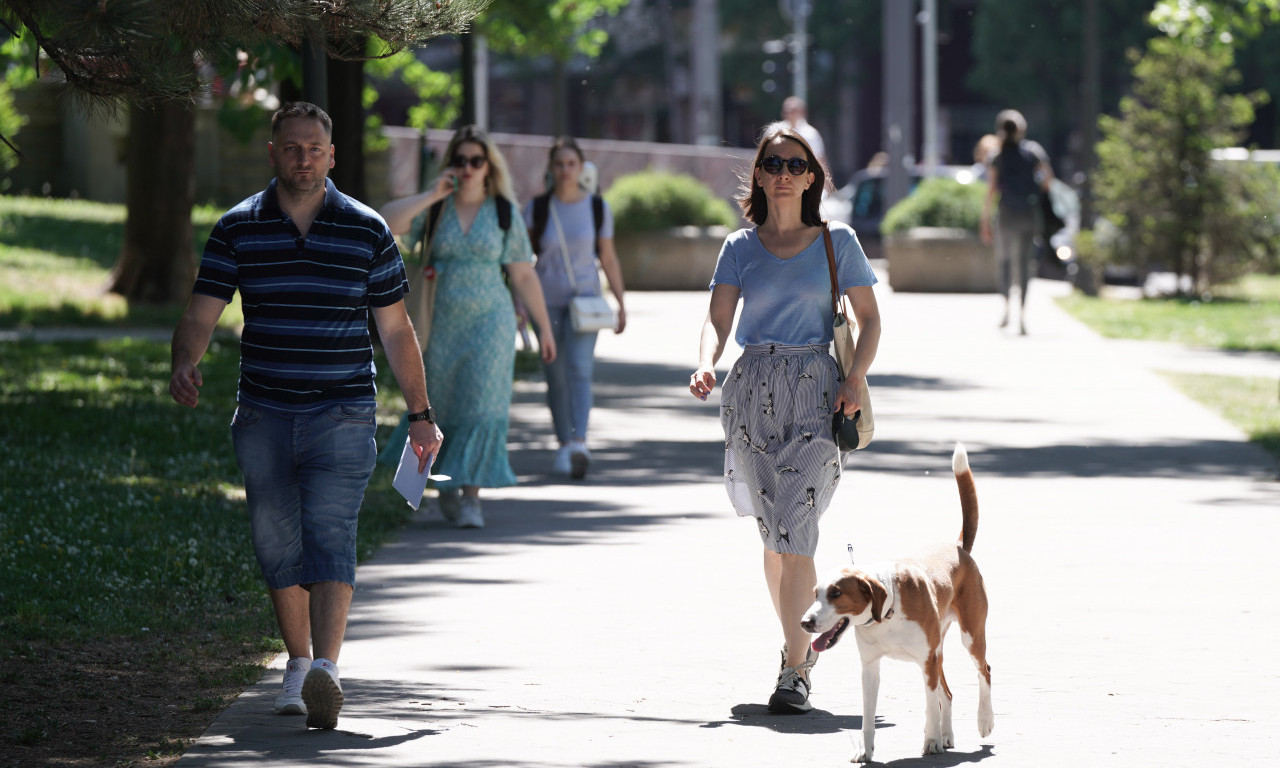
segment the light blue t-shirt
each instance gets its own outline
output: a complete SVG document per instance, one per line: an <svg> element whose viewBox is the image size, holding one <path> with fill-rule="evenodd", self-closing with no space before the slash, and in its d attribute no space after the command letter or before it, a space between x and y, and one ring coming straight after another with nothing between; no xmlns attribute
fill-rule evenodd
<svg viewBox="0 0 1280 768"><path fill-rule="evenodd" d="M535 270L540 280L545 302L551 308L568 306L575 295L568 278L559 237L550 213L554 210L562 227L578 295L600 295L601 287L597 268L596 241L597 235L594 224L591 197L587 196L574 203L560 202L553 193L550 198L547 223L539 245ZM614 224L610 206L605 201L599 237L612 238L614 234ZM533 228L533 200L524 209L525 227Z"/></svg>
<svg viewBox="0 0 1280 768"><path fill-rule="evenodd" d="M819 233L813 242L794 257L784 260L773 255L761 244L755 227L731 233L722 246L710 287L723 283L740 288L743 305L734 338L740 346L775 343L788 345L829 344L833 339L830 275L823 236ZM877 279L853 230L842 223L832 222L830 226L840 295L850 287L875 285Z"/></svg>

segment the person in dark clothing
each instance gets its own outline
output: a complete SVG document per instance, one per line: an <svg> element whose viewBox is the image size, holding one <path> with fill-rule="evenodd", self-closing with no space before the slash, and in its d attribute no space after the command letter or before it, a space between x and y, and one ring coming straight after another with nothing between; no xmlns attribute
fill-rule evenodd
<svg viewBox="0 0 1280 768"><path fill-rule="evenodd" d="M1010 320L1011 300L1010 295L1016 273L1019 290L1019 331L1024 336L1027 332L1025 319L1026 299L1035 247L1034 239L1039 227L1039 195L1047 192L1054 175L1047 153L1038 143L1025 139L1026 119L1016 110L1008 109L999 113L996 120L997 135L1000 140L1000 152L991 159L988 171L988 191L985 199L980 231L983 242L989 245L993 243L992 210L999 198L994 240L997 254L998 285L1006 303L1000 326L1005 328Z"/></svg>

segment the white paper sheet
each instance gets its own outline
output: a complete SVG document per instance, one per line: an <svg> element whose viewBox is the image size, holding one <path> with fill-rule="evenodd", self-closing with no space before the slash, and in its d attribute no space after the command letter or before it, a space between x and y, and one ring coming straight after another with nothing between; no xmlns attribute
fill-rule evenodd
<svg viewBox="0 0 1280 768"><path fill-rule="evenodd" d="M428 480L445 481L449 480L449 476L429 474L434 460L434 455L429 457L425 471L421 473L417 471L419 462L419 458L412 446L410 440L406 438L399 465L393 480L393 486L406 500L413 509L418 509L426 487Z"/></svg>

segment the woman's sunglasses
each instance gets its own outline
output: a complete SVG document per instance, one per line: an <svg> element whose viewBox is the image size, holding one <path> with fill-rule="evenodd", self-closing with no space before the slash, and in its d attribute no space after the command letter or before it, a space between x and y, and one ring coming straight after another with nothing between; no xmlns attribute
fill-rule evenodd
<svg viewBox="0 0 1280 768"><path fill-rule="evenodd" d="M460 169L465 168L468 164L474 169L479 169L484 167L487 162L487 158L483 155L466 156L462 155L454 155L449 163L453 168Z"/></svg>
<svg viewBox="0 0 1280 768"><path fill-rule="evenodd" d="M771 175L778 175L783 170L784 164L790 174L796 176L804 174L808 168L808 163L806 159L795 157L787 160L776 155L770 155L760 160L760 167L767 173Z"/></svg>

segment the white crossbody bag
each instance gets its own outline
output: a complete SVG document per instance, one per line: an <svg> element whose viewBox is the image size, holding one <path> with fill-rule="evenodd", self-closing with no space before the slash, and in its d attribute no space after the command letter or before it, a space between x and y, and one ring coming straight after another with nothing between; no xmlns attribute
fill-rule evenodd
<svg viewBox="0 0 1280 768"><path fill-rule="evenodd" d="M574 295L570 304L570 317L573 330L578 333L589 333L614 328L617 322L612 307L603 295L577 295L577 288L571 263L569 259L566 240L555 209L554 199L548 202L550 217L557 233L568 279Z"/></svg>

